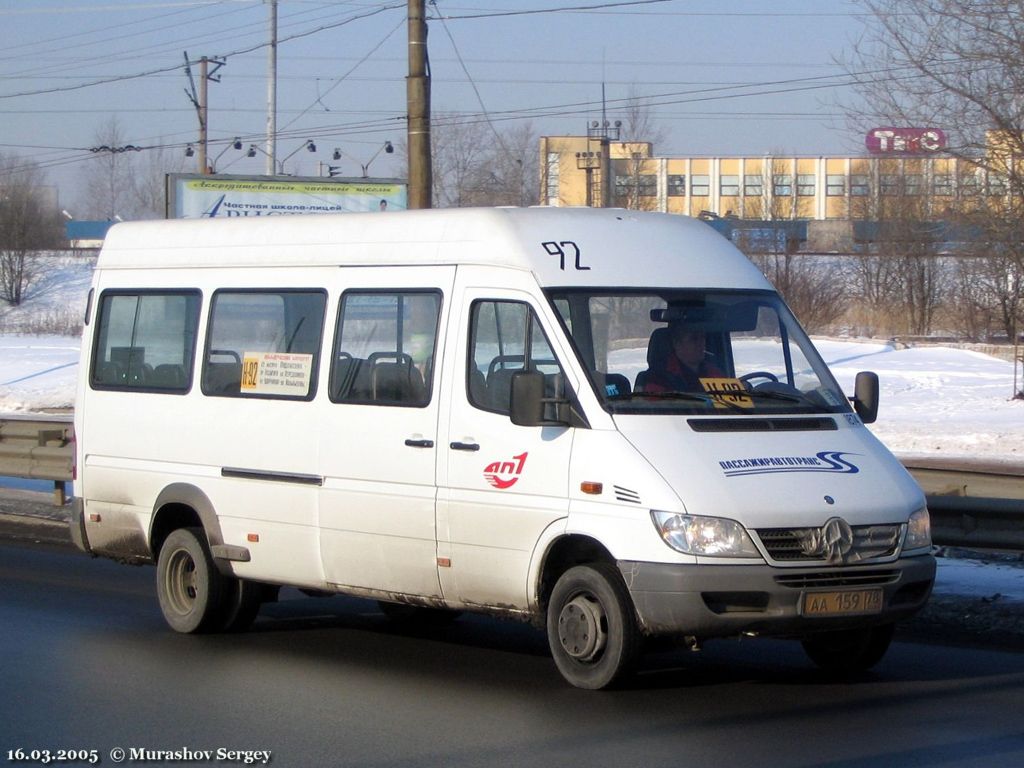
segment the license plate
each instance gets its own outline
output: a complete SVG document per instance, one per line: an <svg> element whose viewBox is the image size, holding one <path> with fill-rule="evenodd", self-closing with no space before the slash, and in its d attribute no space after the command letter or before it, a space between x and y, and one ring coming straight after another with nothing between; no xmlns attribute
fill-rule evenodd
<svg viewBox="0 0 1024 768"><path fill-rule="evenodd" d="M880 588L867 590L822 592L813 592L804 594L803 607L803 616L824 616L873 614L881 612L883 605L883 592Z"/></svg>

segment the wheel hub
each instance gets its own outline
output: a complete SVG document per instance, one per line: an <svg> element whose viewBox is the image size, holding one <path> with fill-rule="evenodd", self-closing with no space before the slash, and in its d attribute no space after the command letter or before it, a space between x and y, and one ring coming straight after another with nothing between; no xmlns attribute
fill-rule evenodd
<svg viewBox="0 0 1024 768"><path fill-rule="evenodd" d="M560 613L558 621L558 636L562 647L569 656L579 661L590 661L600 654L606 644L607 638L604 613L599 603L585 595L580 595L565 604Z"/></svg>

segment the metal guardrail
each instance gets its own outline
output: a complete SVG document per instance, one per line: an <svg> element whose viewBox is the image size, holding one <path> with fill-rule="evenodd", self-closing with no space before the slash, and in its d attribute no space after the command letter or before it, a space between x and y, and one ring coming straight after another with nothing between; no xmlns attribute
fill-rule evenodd
<svg viewBox="0 0 1024 768"><path fill-rule="evenodd" d="M54 481L54 503L61 506L67 501L66 483L73 480L73 460L74 442L72 416L64 415L48 417L28 416L0 416L0 476L50 480Z"/></svg>
<svg viewBox="0 0 1024 768"><path fill-rule="evenodd" d="M935 457L903 458L903 463L926 493L932 524L933 541L938 545L1024 550L1024 465L1015 466L983 461L952 460Z"/></svg>
<svg viewBox="0 0 1024 768"><path fill-rule="evenodd" d="M1024 550L1024 466L1009 466L978 461L950 460L928 457L901 460L927 495L932 521L933 540L938 545ZM54 480L54 502L62 506L66 500L65 484L73 479L73 427L71 414L44 418L35 416L0 416L0 476Z"/></svg>

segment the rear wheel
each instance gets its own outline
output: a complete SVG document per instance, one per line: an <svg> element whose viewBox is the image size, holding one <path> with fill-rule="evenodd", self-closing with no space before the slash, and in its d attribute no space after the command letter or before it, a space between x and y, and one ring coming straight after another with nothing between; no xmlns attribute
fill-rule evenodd
<svg viewBox="0 0 1024 768"><path fill-rule="evenodd" d="M612 685L630 671L638 654L639 636L633 606L627 590L616 568L608 563L595 563L570 568L556 582L547 608L547 631L549 644L555 663L563 677L574 686L586 689L600 689Z"/></svg>
<svg viewBox="0 0 1024 768"><path fill-rule="evenodd" d="M854 674L868 670L880 661L888 650L894 635L895 625L887 624L870 628L829 632L807 637L802 642L803 648L811 660L822 669L835 674Z"/></svg>
<svg viewBox="0 0 1024 768"><path fill-rule="evenodd" d="M241 579L227 579L227 588L225 592L224 608L220 630L227 632L242 632L249 628L255 619L268 591L263 583Z"/></svg>
<svg viewBox="0 0 1024 768"><path fill-rule="evenodd" d="M197 633L217 630L223 626L225 593L228 588L227 580L216 569L205 540L205 534L201 528L182 528L174 531L168 536L160 551L157 564L157 594L164 618L174 630L183 633Z"/></svg>

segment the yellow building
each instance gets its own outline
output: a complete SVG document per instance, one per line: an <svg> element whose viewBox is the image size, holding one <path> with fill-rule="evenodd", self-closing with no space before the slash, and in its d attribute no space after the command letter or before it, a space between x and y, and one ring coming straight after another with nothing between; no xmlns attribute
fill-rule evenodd
<svg viewBox="0 0 1024 768"><path fill-rule="evenodd" d="M975 164L945 155L810 157L797 156L655 157L650 143L614 141L596 136L541 137L540 148L542 204L557 206L600 205L602 185L608 183L610 205L651 211L760 220L844 221L877 219L888 199L919 200L924 215L939 220L948 214L958 198L975 199L982 195L1006 195L1006 177L981 171ZM605 164L611 168L607 179L602 177Z"/></svg>

